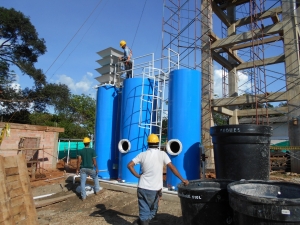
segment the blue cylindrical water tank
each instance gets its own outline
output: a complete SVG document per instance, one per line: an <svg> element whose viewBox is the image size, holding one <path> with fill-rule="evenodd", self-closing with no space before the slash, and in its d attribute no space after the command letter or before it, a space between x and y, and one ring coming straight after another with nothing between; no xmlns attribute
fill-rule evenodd
<svg viewBox="0 0 300 225"><path fill-rule="evenodd" d="M150 133L150 130L139 126L139 122L142 124L150 124L151 120L152 103L153 85L153 80L140 78L125 79L123 83L122 100L121 114L120 137L119 145L118 147L120 151L119 156L119 179L127 183L137 183L138 179L132 175L130 171L128 170L127 165L132 159L140 153L147 150L147 138ZM135 166L136 171L140 171L140 165ZM141 121L139 121L140 118L140 111L142 112L141 117ZM143 97L141 96L143 91ZM141 97L143 100L141 103Z"/></svg>
<svg viewBox="0 0 300 225"><path fill-rule="evenodd" d="M201 133L201 85L200 72L196 70L182 69L171 71L169 79L169 91L168 114L168 137L167 150L174 166L175 166L183 177L189 180L200 179L200 147L199 149ZM168 188L177 190L177 186L181 181L167 168L167 184Z"/></svg>
<svg viewBox="0 0 300 225"><path fill-rule="evenodd" d="M99 171L98 176L102 179L110 179L117 178L118 172L118 161L117 140L117 136L116 136L118 128L117 126L118 114L118 100L119 102L118 93L118 89L115 87L110 85L106 85L98 88L97 95L96 117L95 132L95 148L97 156L96 159Z"/></svg>

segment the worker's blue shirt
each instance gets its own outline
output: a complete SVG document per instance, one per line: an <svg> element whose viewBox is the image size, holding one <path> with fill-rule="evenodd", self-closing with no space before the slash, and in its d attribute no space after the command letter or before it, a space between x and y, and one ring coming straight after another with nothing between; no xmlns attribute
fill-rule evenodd
<svg viewBox="0 0 300 225"><path fill-rule="evenodd" d="M123 57L124 61L128 60L129 55L130 57L130 61L132 56L131 55L131 50L126 46L124 49L124 56Z"/></svg>

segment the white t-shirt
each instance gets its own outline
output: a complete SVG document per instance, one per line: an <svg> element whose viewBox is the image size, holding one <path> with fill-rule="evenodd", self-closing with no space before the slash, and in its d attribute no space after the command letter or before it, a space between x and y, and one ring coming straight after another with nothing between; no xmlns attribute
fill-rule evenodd
<svg viewBox="0 0 300 225"><path fill-rule="evenodd" d="M149 190L160 190L163 186L163 175L162 177L163 170L163 166L166 165L171 162L171 161L168 155L163 151L161 151L156 148L149 148L148 150L137 155L132 161L136 164L140 164L141 168L142 174L139 180L138 187Z"/></svg>

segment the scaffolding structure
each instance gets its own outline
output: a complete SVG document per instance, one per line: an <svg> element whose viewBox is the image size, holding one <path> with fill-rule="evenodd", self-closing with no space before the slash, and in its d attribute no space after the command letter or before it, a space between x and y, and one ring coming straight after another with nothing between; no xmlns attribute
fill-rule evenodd
<svg viewBox="0 0 300 225"><path fill-rule="evenodd" d="M211 146L211 139L209 133L210 127L214 125L213 112L229 117L229 124L238 124L241 117L251 117L254 124L269 124L269 118L283 115L287 116L289 139L291 146L300 146L300 140L298 136L300 129L298 122L300 114L299 57L299 21L298 17L300 10L298 3L294 0L280 1L256 0L164 0L164 6L162 56L166 48L175 49L180 55L179 63L181 67L201 70L202 76L202 122L201 127L202 133L201 142L207 147ZM221 94L215 98L214 87L218 85L214 81L214 66L222 70L222 77L220 86ZM295 150L292 162L292 172L300 172L300 154ZM212 151L206 150L206 154L210 160L211 164L207 164L208 169L212 164L213 160ZM277 104L274 108L270 103Z"/></svg>

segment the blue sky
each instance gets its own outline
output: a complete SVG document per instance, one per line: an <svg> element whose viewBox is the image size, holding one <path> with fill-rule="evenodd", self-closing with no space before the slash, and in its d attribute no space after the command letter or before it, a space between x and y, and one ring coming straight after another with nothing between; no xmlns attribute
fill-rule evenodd
<svg viewBox="0 0 300 225"><path fill-rule="evenodd" d="M0 5L6 8L13 8L18 11L20 11L26 16L30 17L31 22L35 27L40 37L45 39L47 48L47 52L39 58L36 67L43 70L47 77L47 81L55 83L60 82L68 85L74 94L80 94L82 93L95 95L95 89L92 88L98 84L94 78L100 75L95 69L101 67L96 61L102 57L95 53L108 47L113 47L122 51L119 45L120 40L124 39L132 49L134 56L139 56L152 53L160 57L162 29L162 19L163 5L162 1L154 0L149 1L143 0L129 0L125 1L113 0L53 0L49 1L33 0L2 0ZM15 70L18 76L18 82L23 88L27 86L31 87L33 85L32 80Z"/></svg>
<svg viewBox="0 0 300 225"><path fill-rule="evenodd" d="M93 87L99 83L94 79L100 75L96 70L100 65L96 62L101 57L95 53L108 47L113 47L122 51L119 45L120 40L124 39L133 52L133 56L136 57L151 53L155 53L155 58L160 58L161 53L162 35L163 1L159 0L129 0L125 1L111 0L53 0L49 1L33 0L1 0L1 6L8 8L14 8L30 18L40 37L45 39L47 48L46 54L40 57L36 66L44 71L46 74L48 82L63 83L68 85L73 94L78 94L85 93L94 96L96 91ZM266 66L268 79L267 83L271 83L267 88L269 92L281 90L284 85L282 81L273 82L273 77L281 77L284 72L284 67L282 63L281 65ZM215 77L214 92L220 97L222 97L222 73L221 66L216 63L214 65ZM282 43L273 43L265 46L265 58L274 56L279 54L278 51L283 52ZM250 86L249 78L246 74L238 71L240 95L246 90L250 91ZM27 86L31 87L33 83L26 75L24 76L17 72L19 78L18 82L23 88ZM214 32L221 38L222 34L221 24L214 15ZM243 6L237 8L237 19L247 16L250 11ZM246 61L249 61L249 54L241 50L237 53ZM272 1L267 1L265 5L265 9L273 7L276 2ZM248 27L240 27L237 32L239 33L247 31ZM264 22L264 26L272 22L269 18L269 21ZM270 71L275 71L282 74L277 74ZM275 45L279 45L276 49Z"/></svg>

